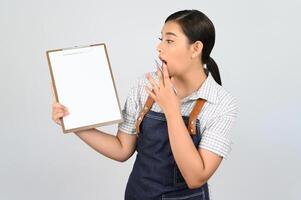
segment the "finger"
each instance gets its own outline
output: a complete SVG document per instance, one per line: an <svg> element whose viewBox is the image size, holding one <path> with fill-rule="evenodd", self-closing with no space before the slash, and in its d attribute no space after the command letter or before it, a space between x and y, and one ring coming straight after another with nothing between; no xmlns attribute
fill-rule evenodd
<svg viewBox="0 0 301 200"><path fill-rule="evenodd" d="M60 118L64 117L66 114L63 112L58 112L60 113L56 113L54 116L54 119L57 120Z"/></svg>
<svg viewBox="0 0 301 200"><path fill-rule="evenodd" d="M54 110L52 116L53 116L53 120L55 121L60 118L64 117L70 114L69 112L64 110L59 109L55 109L57 110Z"/></svg>
<svg viewBox="0 0 301 200"><path fill-rule="evenodd" d="M163 72L164 86L169 88L172 87L172 83L171 83L169 75L166 64L164 64L163 67Z"/></svg>
<svg viewBox="0 0 301 200"><path fill-rule="evenodd" d="M163 69L163 75L164 81L167 80L168 79L169 81L169 75L166 64L164 63L162 67ZM165 83L166 82L164 82L164 83Z"/></svg>
<svg viewBox="0 0 301 200"><path fill-rule="evenodd" d="M148 86L145 86L145 88L147 92L151 97L152 98L156 101L157 99L156 95L154 94Z"/></svg>
<svg viewBox="0 0 301 200"><path fill-rule="evenodd" d="M61 125L62 123L61 122L61 118L59 118L53 117L52 119L56 124Z"/></svg>
<svg viewBox="0 0 301 200"><path fill-rule="evenodd" d="M151 76L149 73L147 76L147 78L152 86L153 89L156 94L159 92L159 88L158 85Z"/></svg>
<svg viewBox="0 0 301 200"><path fill-rule="evenodd" d="M58 119L54 122L57 123L58 125L62 125L61 119Z"/></svg>
<svg viewBox="0 0 301 200"><path fill-rule="evenodd" d="M158 69L157 71L157 75L159 80L159 84L160 88L165 86L164 85L163 72L162 71Z"/></svg>
<svg viewBox="0 0 301 200"><path fill-rule="evenodd" d="M56 123L58 124L59 121L60 123L60 119L58 118L54 118L53 116L52 120Z"/></svg>
<svg viewBox="0 0 301 200"><path fill-rule="evenodd" d="M64 110L58 110L54 112L54 115L61 115L59 117L65 116L69 114L69 112Z"/></svg>
<svg viewBox="0 0 301 200"><path fill-rule="evenodd" d="M68 111L64 109L60 108L54 108L53 111L53 115L55 115L59 113L68 113Z"/></svg>
<svg viewBox="0 0 301 200"><path fill-rule="evenodd" d="M176 95L178 94L177 90L178 91L176 87L175 86L175 82L174 77L171 77L170 80L170 82Z"/></svg>
<svg viewBox="0 0 301 200"><path fill-rule="evenodd" d="M65 115L66 113L66 112L62 110L57 110L59 111L55 111L53 115L54 116L57 118L59 118Z"/></svg>
<svg viewBox="0 0 301 200"><path fill-rule="evenodd" d="M60 109L68 111L68 108L65 106L57 102L54 102L53 105L53 109Z"/></svg>
<svg viewBox="0 0 301 200"><path fill-rule="evenodd" d="M60 113L65 113L61 110L54 110L53 112L53 116L54 116L57 117L55 116L62 114Z"/></svg>

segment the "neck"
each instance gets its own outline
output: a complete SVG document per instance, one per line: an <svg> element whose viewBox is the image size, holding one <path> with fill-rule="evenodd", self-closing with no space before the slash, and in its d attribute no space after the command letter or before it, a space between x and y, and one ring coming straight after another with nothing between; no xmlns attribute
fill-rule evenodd
<svg viewBox="0 0 301 200"><path fill-rule="evenodd" d="M173 76L173 80L174 84L177 89L179 97L182 98L188 96L199 89L207 77L203 68L203 65L194 65L196 66L189 68L192 69L188 71L180 76Z"/></svg>

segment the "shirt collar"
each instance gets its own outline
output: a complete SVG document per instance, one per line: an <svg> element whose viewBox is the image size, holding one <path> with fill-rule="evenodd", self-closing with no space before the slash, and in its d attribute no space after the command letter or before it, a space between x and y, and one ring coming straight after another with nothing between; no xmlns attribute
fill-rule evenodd
<svg viewBox="0 0 301 200"><path fill-rule="evenodd" d="M206 79L198 90L194 92L190 95L183 99L183 101L191 100L195 100L201 98L213 103L217 103L218 99L218 87L220 86L214 79L211 74L212 73L209 73Z"/></svg>

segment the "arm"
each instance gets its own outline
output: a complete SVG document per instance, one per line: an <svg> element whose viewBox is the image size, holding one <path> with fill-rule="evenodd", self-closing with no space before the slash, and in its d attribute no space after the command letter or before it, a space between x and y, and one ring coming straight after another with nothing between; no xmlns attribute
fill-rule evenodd
<svg viewBox="0 0 301 200"><path fill-rule="evenodd" d="M107 157L117 161L123 162L129 159L133 154L135 150L136 142L136 135L131 135L123 132L119 130L118 131L116 136L111 135L107 133L100 131L96 129L88 129L90 130L79 131L75 132L76 135L93 149Z"/></svg>
<svg viewBox="0 0 301 200"><path fill-rule="evenodd" d="M119 130L118 129L117 136L114 136L103 132L96 129L91 129L87 130L81 131L76 131L75 134L87 144L95 150L105 156L120 162L126 161L130 156L134 153L136 144L136 135L134 134L130 135ZM64 106L54 101L53 107L52 120L61 126L61 118L69 114L68 109Z"/></svg>
<svg viewBox="0 0 301 200"><path fill-rule="evenodd" d="M205 149L196 149L182 118L180 114L175 115L174 113L166 115L167 119L168 131L170 142L171 148L176 162L189 188L197 188L203 185L211 177L218 167L222 161L222 157Z"/></svg>
<svg viewBox="0 0 301 200"><path fill-rule="evenodd" d="M90 130L78 131L74 132L78 137L95 150L100 153L109 158L122 162L126 161L127 159L131 157L135 150L136 142L136 134L128 134L123 132L119 130L118 131L116 136L111 135L96 129L88 129ZM54 100L52 107L52 118L54 122L61 126L61 118L69 114L68 109L63 105L59 103ZM52 86L52 91L54 95L54 93Z"/></svg>

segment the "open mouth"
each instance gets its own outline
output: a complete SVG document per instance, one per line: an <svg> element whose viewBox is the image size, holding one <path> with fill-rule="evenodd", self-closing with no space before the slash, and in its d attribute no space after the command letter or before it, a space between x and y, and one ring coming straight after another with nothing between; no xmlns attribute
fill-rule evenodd
<svg viewBox="0 0 301 200"><path fill-rule="evenodd" d="M160 57L158 58L163 62L161 63L167 65L167 61L165 60Z"/></svg>

